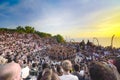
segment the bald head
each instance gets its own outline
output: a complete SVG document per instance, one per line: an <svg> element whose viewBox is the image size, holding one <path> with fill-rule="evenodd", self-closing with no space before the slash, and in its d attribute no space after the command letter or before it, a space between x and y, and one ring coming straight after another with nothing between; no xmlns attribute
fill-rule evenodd
<svg viewBox="0 0 120 80"><path fill-rule="evenodd" d="M5 79L3 80L20 80L21 68L19 64L13 62L11 63L6 64L0 68L0 74L1 72L0 77L3 78Z"/></svg>

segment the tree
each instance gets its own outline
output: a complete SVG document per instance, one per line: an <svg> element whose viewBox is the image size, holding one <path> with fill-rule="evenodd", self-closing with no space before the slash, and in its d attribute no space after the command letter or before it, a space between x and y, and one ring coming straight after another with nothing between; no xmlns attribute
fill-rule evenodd
<svg viewBox="0 0 120 80"><path fill-rule="evenodd" d="M0 31L7 31L7 28L0 28Z"/></svg>
<svg viewBox="0 0 120 80"><path fill-rule="evenodd" d="M25 32L28 33L34 33L35 32L34 27L29 26L25 26Z"/></svg>
<svg viewBox="0 0 120 80"><path fill-rule="evenodd" d="M62 37L64 36L62 36L58 34L59 35L52 36L60 43L61 43L65 42L64 38Z"/></svg>
<svg viewBox="0 0 120 80"><path fill-rule="evenodd" d="M35 34L39 35L41 37L51 37L51 34L42 32L36 31L35 30Z"/></svg>
<svg viewBox="0 0 120 80"><path fill-rule="evenodd" d="M16 29L17 32L21 33L25 33L25 29L21 26L18 26Z"/></svg>
<svg viewBox="0 0 120 80"><path fill-rule="evenodd" d="M16 30L17 29L13 29L5 28L0 28L0 32L1 31L5 32L3 31L8 32L15 32Z"/></svg>

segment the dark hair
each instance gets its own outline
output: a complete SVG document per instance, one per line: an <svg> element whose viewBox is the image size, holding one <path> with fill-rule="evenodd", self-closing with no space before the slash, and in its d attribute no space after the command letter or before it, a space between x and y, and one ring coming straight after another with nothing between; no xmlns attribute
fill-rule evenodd
<svg viewBox="0 0 120 80"><path fill-rule="evenodd" d="M37 65L37 63L33 63L32 66L32 67L36 67Z"/></svg>
<svg viewBox="0 0 120 80"><path fill-rule="evenodd" d="M78 64L76 64L73 66L75 71L80 71L80 65Z"/></svg>
<svg viewBox="0 0 120 80"><path fill-rule="evenodd" d="M119 73L120 73L120 57L118 58L116 58L115 62L115 66L116 66Z"/></svg>
<svg viewBox="0 0 120 80"><path fill-rule="evenodd" d="M39 80L51 80L52 73L52 69L47 68L45 69L44 69L43 73L41 74L43 74L41 79Z"/></svg>
<svg viewBox="0 0 120 80"><path fill-rule="evenodd" d="M56 68L57 72L60 72L61 68L60 64L59 66L58 64Z"/></svg>
<svg viewBox="0 0 120 80"><path fill-rule="evenodd" d="M50 68L50 65L48 63L44 63L42 66L42 69L49 68Z"/></svg>
<svg viewBox="0 0 120 80"><path fill-rule="evenodd" d="M90 65L89 69L90 75L92 80L117 80L117 79L114 73L110 67L108 67L108 65L98 62L92 62Z"/></svg>
<svg viewBox="0 0 120 80"><path fill-rule="evenodd" d="M12 76L12 73L8 73L2 76L0 76L0 80L11 80Z"/></svg>
<svg viewBox="0 0 120 80"><path fill-rule="evenodd" d="M63 74L62 67L63 66L57 65L56 70L57 70L57 74L60 76L64 75Z"/></svg>
<svg viewBox="0 0 120 80"><path fill-rule="evenodd" d="M40 79L43 80L60 80L58 75L52 71L52 69L47 68L45 69L44 69L42 78Z"/></svg>

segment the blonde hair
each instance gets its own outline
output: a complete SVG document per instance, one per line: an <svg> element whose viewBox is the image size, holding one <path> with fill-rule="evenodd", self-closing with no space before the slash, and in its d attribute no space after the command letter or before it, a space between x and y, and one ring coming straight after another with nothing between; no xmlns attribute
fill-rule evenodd
<svg viewBox="0 0 120 80"><path fill-rule="evenodd" d="M5 64L8 60L4 58L1 56L0 57L0 64Z"/></svg>
<svg viewBox="0 0 120 80"><path fill-rule="evenodd" d="M62 64L62 66L65 72L66 71L70 71L72 68L72 64L70 60L64 60Z"/></svg>

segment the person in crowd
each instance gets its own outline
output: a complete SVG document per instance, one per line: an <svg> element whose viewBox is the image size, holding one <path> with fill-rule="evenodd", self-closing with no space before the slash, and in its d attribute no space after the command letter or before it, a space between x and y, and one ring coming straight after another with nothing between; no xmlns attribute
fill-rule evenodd
<svg viewBox="0 0 120 80"><path fill-rule="evenodd" d="M29 67L30 72L32 72L32 74L27 74L30 76L34 76L32 80L36 80L37 77L39 80L41 79L44 69L49 68L49 65L54 65L52 73L52 77L53 75L54 77L58 75L63 80L63 79L67 80L67 77L69 80L72 79L74 80L76 76L75 76L71 74L70 75L71 63L72 62L74 66L75 57L76 58L77 56L80 60L79 59L77 63L80 64L80 67L82 66L81 64L84 64L80 71L80 75L86 79L89 80L90 75L89 74L89 70L87 69L88 65L90 67L88 64L89 63L91 64L91 61L97 61L101 63L103 68L104 67L108 66L105 69L106 72L111 72L114 74L116 74L117 80L119 80L120 78L120 63L120 59L115 60L112 64L108 62L109 57L119 57L120 53L120 48L113 48L98 46L91 43L90 41L86 44L84 41L76 43L66 42L65 44L63 43L57 43L57 41L55 39L51 38L42 38L37 35L36 36L38 37L35 37L35 33L31 34L12 32L14 33L6 32L0 32L0 63L1 71L0 75L1 75L0 80L12 79L13 75L12 73L7 73L3 75L4 72L8 72L6 71L10 69L9 68L5 70L4 68L2 72L2 67L3 69L4 65L14 62L18 63L22 68L27 68L26 65ZM23 69L23 71L21 75L25 80L26 76L23 77L23 72L25 71L26 73L26 70ZM63 68L59 67L57 69L56 64L57 64L61 65L62 67ZM75 73L79 71L78 68L75 68ZM71 61L71 62L67 61L68 62L64 62L65 59L67 59ZM93 67L96 69L95 66L97 65L90 65ZM10 72L14 71L13 67ZM112 70L113 71L108 71L108 69ZM63 61L62 65L61 64L62 60ZM81 57L80 55L81 53L82 55ZM103 63L104 64L106 65L103 66ZM100 70L102 69L98 67ZM40 68L41 70L37 70ZM91 75L94 73L92 72L90 73L92 73ZM104 61L105 62L100 62L102 61ZM76 49L80 48L79 49L79 50ZM94 68L93 71L95 71ZM104 73L104 71L101 72ZM43 64L46 63L48 64ZM78 55L76 55L77 53ZM56 73L56 69L57 71ZM40 71L40 73L38 72ZM119 70L119 74L118 72ZM54 76L53 74L54 72ZM87 64L87 67L86 65ZM42 66L42 69L41 68Z"/></svg>
<svg viewBox="0 0 120 80"><path fill-rule="evenodd" d="M120 57L119 57L115 59L115 63L114 63L117 68L117 69L120 75Z"/></svg>
<svg viewBox="0 0 120 80"><path fill-rule="evenodd" d="M77 76L79 80L84 80L84 77L80 75L80 65L78 64L74 64L73 68L74 66L74 72L72 74Z"/></svg>
<svg viewBox="0 0 120 80"><path fill-rule="evenodd" d="M43 77L42 76L44 69L49 68L50 68L50 65L48 63L44 63L42 66L42 70L39 74L37 80L39 80Z"/></svg>
<svg viewBox="0 0 120 80"><path fill-rule="evenodd" d="M71 74L70 71L72 69L72 65L71 61L67 60L65 60L62 62L62 66L64 71L63 70L63 75L61 76L60 77L61 80L79 80L78 77Z"/></svg>
<svg viewBox="0 0 120 80"><path fill-rule="evenodd" d="M57 64L57 68L56 68L58 76L62 76L63 74L63 70L62 66L58 65Z"/></svg>
<svg viewBox="0 0 120 80"><path fill-rule="evenodd" d="M6 64L1 67L0 70L0 80L21 80L22 79L21 76L21 68L19 64L12 62L7 64Z"/></svg>
<svg viewBox="0 0 120 80"><path fill-rule="evenodd" d="M41 79L37 79L40 80L51 80L52 74L52 69L46 68L45 70L44 68Z"/></svg>
<svg viewBox="0 0 120 80"><path fill-rule="evenodd" d="M53 71L52 72L52 79L50 80L60 80L60 79L57 73Z"/></svg>
<svg viewBox="0 0 120 80"><path fill-rule="evenodd" d="M112 70L116 76L117 78L117 80L120 80L119 68L118 67L119 63L117 62L117 65L116 66L113 64L116 64L116 63L113 62L115 61L113 60L108 60L108 65ZM115 60L119 61L119 59L117 59Z"/></svg>
<svg viewBox="0 0 120 80"><path fill-rule="evenodd" d="M117 77L116 76L110 67L109 68L106 64L98 62L92 62L89 67L89 69L90 75L92 80L117 80Z"/></svg>
<svg viewBox="0 0 120 80"><path fill-rule="evenodd" d="M44 70L42 74L42 78L39 80L60 80L60 79L57 74L55 74L53 70L48 68L44 69Z"/></svg>
<svg viewBox="0 0 120 80"><path fill-rule="evenodd" d="M4 58L1 56L0 57L0 65L2 65L6 63L7 63L8 60Z"/></svg>
<svg viewBox="0 0 120 80"><path fill-rule="evenodd" d="M22 67L21 73L21 77L25 80L29 75L30 70L28 66L27 66L23 68Z"/></svg>

